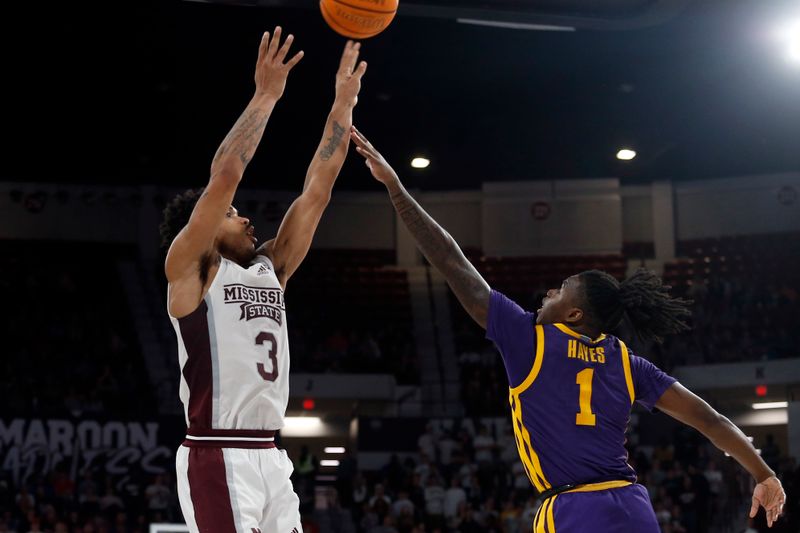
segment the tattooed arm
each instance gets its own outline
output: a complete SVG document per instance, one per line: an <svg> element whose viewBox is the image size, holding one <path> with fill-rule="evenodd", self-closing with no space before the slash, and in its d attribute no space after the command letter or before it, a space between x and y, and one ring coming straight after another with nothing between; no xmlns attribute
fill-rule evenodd
<svg viewBox="0 0 800 533"><path fill-rule="evenodd" d="M260 44L255 74L255 93L247 107L218 148L211 165L210 179L201 197L196 204L188 223L178 235L170 247L165 264L165 271L170 284L185 280L192 288L186 291L196 298L195 281L201 271L200 264L219 260L214 247L216 235L230 208L233 197L247 165L253 157L271 113L283 93L288 73L302 57L302 51L284 63L293 39L291 34L280 47L281 30L278 26L270 40L270 33L264 33Z"/></svg>
<svg viewBox="0 0 800 533"><path fill-rule="evenodd" d="M366 63L362 61L356 68L361 43L347 41L336 77L336 97L326 123L322 139L307 171L302 193L292 204L284 217L275 239L266 242L257 252L270 256L281 285L285 288L287 281L305 258L322 215L330 200L333 186L343 165L349 146L347 135L352 123L352 114L360 87L361 78L366 70Z"/></svg>
<svg viewBox="0 0 800 533"><path fill-rule="evenodd" d="M418 247L431 264L440 271L464 308L481 327L486 328L490 296L490 286L467 259L452 236L435 221L411 196L403 186L395 172L382 156L356 128L351 127L351 136L358 152L363 156L374 177L386 186L395 209L417 242Z"/></svg>

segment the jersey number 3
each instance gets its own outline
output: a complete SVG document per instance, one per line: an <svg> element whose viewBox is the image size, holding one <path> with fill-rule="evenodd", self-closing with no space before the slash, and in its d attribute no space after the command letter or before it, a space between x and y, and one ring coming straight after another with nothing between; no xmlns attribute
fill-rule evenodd
<svg viewBox="0 0 800 533"><path fill-rule="evenodd" d="M586 368L577 374L576 379L576 384L580 385L579 400L579 406L580 410L576 415L576 425L591 426L596 426L596 416L591 410L592 383L594 370L593 368Z"/></svg>
<svg viewBox="0 0 800 533"><path fill-rule="evenodd" d="M277 343L275 336L271 333L262 331L258 335L255 340L255 345L262 345L267 341L269 344L268 356L272 366L272 372L267 372L264 363L261 362L257 363L257 369L261 377L266 381L274 382L278 376Z"/></svg>

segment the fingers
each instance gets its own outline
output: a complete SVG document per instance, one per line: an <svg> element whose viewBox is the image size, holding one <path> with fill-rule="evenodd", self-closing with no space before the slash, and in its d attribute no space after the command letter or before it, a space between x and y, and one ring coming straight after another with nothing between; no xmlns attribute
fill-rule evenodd
<svg viewBox="0 0 800 533"><path fill-rule="evenodd" d="M759 507L759 501L754 497L753 497L750 511L749 516L750 518L754 518L756 515L758 511Z"/></svg>
<svg viewBox="0 0 800 533"><path fill-rule="evenodd" d="M357 61L361 44L356 42L355 44L352 40L348 40L345 46L340 62L339 71L347 75L351 75Z"/></svg>
<svg viewBox="0 0 800 533"><path fill-rule="evenodd" d="M767 511L767 517L772 523L776 522L782 513L783 507L783 502L779 500L775 502L775 504L770 506L770 507Z"/></svg>
<svg viewBox="0 0 800 533"><path fill-rule="evenodd" d="M268 59L275 57L278 47L280 43L281 35L282 30L280 26L277 26L274 31L273 37L270 41L267 54Z"/></svg>
<svg viewBox="0 0 800 533"><path fill-rule="evenodd" d="M367 67L367 65L366 61L361 61L358 66L356 70L353 72L353 76L359 79L363 76L366 71Z"/></svg>
<svg viewBox="0 0 800 533"><path fill-rule="evenodd" d="M356 135L358 139L362 141L365 145L369 144L369 142L366 138L354 125L351 126L351 131Z"/></svg>
<svg viewBox="0 0 800 533"><path fill-rule="evenodd" d="M358 147L363 149L368 153L372 151L370 149L371 147L368 141L353 127L351 131L351 137L357 146Z"/></svg>
<svg viewBox="0 0 800 533"><path fill-rule="evenodd" d="M258 58L259 64L264 59L267 49L269 41L269 36L270 36L269 32L264 32L259 46Z"/></svg>
<svg viewBox="0 0 800 533"><path fill-rule="evenodd" d="M286 66L291 69L293 67L301 60L304 55L304 51L301 50L286 63Z"/></svg>
<svg viewBox="0 0 800 533"><path fill-rule="evenodd" d="M276 57L277 60L282 63L288 52L290 48L294 38L294 37L291 33L286 39L284 43L278 51Z"/></svg>

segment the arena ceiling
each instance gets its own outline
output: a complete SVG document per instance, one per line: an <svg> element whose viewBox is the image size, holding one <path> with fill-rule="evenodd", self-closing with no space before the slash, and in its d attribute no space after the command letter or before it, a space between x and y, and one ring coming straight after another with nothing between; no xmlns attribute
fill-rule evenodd
<svg viewBox="0 0 800 533"><path fill-rule="evenodd" d="M470 189L485 181L618 176L629 183L800 170L800 61L792 64L777 31L800 16L797 2L778 0L485 0L402 0L399 15L386 32L364 43L362 57L369 62L355 121L413 186L425 189ZM286 95L273 116L262 145L245 178L252 187L299 189L333 97L333 77L343 40L326 27L313 0L250 0L215 2L137 2L27 7L33 28L7 36L6 121L12 134L2 175L5 180L133 183L204 184L214 150L243 108L252 92L252 69L260 33L279 23L294 34L307 55L289 79ZM375 186L356 157L351 157L338 184L343 189L372 190ZM413 171L407 163L418 153L432 160L429 169ZM633 147L639 155L629 163L614 158L620 147Z"/></svg>

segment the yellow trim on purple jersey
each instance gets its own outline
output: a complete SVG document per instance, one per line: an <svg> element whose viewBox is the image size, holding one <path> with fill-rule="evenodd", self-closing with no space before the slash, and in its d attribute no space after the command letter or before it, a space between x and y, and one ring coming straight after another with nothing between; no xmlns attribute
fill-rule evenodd
<svg viewBox="0 0 800 533"><path fill-rule="evenodd" d="M564 333L588 343L595 344L600 342L606 338L606 334L602 334L595 339L589 339L587 336L579 334L565 325L560 323L555 323L554 326Z"/></svg>
<svg viewBox="0 0 800 533"><path fill-rule="evenodd" d="M611 481L582 485L574 489L565 491L561 494L577 492L590 492L622 487L627 486L632 484L632 482L625 480L615 480Z"/></svg>
<svg viewBox="0 0 800 533"><path fill-rule="evenodd" d="M544 351L544 336L543 327L539 325L535 325L535 330L536 350L534 362L531 371L524 381L517 386L510 389L511 394L518 395L520 394L529 388L536 378L541 368Z"/></svg>
<svg viewBox="0 0 800 533"><path fill-rule="evenodd" d="M533 533L555 533L555 528L553 512L553 505L557 495L544 501L537 512L533 526Z"/></svg>
<svg viewBox="0 0 800 533"><path fill-rule="evenodd" d="M542 503L535 516L533 524L533 533L556 533L554 514L554 505L557 498L562 494L582 492L591 492L623 487L633 484L632 482L623 480L614 480L611 481L582 485L574 489L568 490L553 496L547 499Z"/></svg>
<svg viewBox="0 0 800 533"><path fill-rule="evenodd" d="M556 533L554 517L554 505L558 495L556 495L550 499L551 501L550 505L547 511L546 519L547 523L550 533Z"/></svg>
<svg viewBox="0 0 800 533"><path fill-rule="evenodd" d="M512 420L518 452L530 481L540 493L552 487L543 474L539 458L533 447L529 431L524 425L520 395L532 385L541 369L544 352L544 334L542 325L535 326L536 346L535 360L531 371L524 381L516 387L510 388L509 395L509 400L512 412Z"/></svg>
<svg viewBox="0 0 800 533"><path fill-rule="evenodd" d="M631 404L633 404L635 397L635 393L630 364L630 358L628 350L625 344L622 340L618 340L621 350L620 349L623 367L626 383L630 398Z"/></svg>

